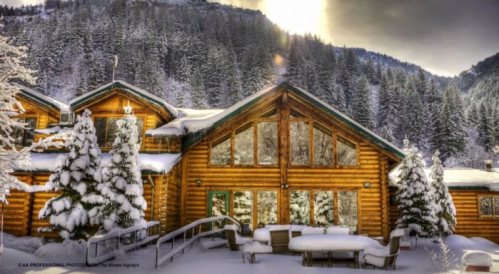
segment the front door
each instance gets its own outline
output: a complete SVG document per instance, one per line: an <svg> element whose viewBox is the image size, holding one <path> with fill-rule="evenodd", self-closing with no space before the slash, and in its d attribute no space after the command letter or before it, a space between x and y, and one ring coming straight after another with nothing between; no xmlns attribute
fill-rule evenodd
<svg viewBox="0 0 499 274"><path fill-rule="evenodd" d="M215 217L220 216L229 215L229 191L209 191L208 198L208 217ZM209 225L209 229L219 229L224 227L225 221L221 220L213 223L213 227L210 223Z"/></svg>

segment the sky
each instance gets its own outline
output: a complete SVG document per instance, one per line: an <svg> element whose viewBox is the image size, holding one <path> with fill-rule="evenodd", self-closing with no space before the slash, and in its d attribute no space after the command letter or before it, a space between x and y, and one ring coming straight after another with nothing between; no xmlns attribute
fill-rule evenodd
<svg viewBox="0 0 499 274"><path fill-rule="evenodd" d="M209 1L260 10L272 21L292 33L302 34L306 32L317 34L326 42L337 46L358 47L392 56L401 60L419 65L433 73L445 76L452 76L470 68L474 64L499 52L499 0L209 0ZM42 2L42 0L2 0L2 4L17 6Z"/></svg>
<svg viewBox="0 0 499 274"><path fill-rule="evenodd" d="M208 1L261 10L272 22L293 33L309 32L319 35L324 41L337 46L358 47L392 56L401 60L419 65L433 73L446 76L452 76L470 68L473 64L499 52L499 0L210 0Z"/></svg>

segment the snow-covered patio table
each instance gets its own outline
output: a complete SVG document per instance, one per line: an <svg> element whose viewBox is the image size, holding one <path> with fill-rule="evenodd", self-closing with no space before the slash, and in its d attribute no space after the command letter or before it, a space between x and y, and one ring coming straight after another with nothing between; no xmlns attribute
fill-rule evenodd
<svg viewBox="0 0 499 274"><path fill-rule="evenodd" d="M263 243L268 243L270 240L270 229L268 228L259 228L255 230L253 236L253 240L256 241Z"/></svg>
<svg viewBox="0 0 499 274"><path fill-rule="evenodd" d="M359 253L368 247L381 247L379 242L369 237L353 235L337 235L325 234L323 235L307 235L294 238L290 240L289 248L290 250L304 253L304 260L303 264L306 266L312 266L313 262L312 256L312 252L323 252L328 253L328 257L331 258L331 252L354 252L354 267L359 269Z"/></svg>

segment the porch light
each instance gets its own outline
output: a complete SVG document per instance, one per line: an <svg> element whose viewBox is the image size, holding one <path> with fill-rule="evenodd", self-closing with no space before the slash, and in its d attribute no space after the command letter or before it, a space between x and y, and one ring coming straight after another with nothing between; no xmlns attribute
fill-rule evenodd
<svg viewBox="0 0 499 274"><path fill-rule="evenodd" d="M282 185L281 183L281 188L286 189L288 188L288 185L285 181Z"/></svg>
<svg viewBox="0 0 499 274"><path fill-rule="evenodd" d="M365 182L364 185L365 188L370 188L371 187L371 183L369 182Z"/></svg>
<svg viewBox="0 0 499 274"><path fill-rule="evenodd" d="M197 181L196 179L196 184L199 186L201 186L202 182L202 180L198 179Z"/></svg>

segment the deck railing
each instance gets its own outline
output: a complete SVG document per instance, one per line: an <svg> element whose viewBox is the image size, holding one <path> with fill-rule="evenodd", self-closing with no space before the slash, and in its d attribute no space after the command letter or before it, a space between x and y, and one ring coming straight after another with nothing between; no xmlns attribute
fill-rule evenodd
<svg viewBox="0 0 499 274"><path fill-rule="evenodd" d="M227 220L230 221L239 227L241 226L236 220L229 216L219 216L217 217L211 217L197 220L158 239L156 246L156 268L157 268L169 260L173 261L173 257L180 252L184 253L185 248L190 245L192 247L195 241L199 240L203 237L210 236L224 231L223 227L202 232L202 226L205 224L211 224L211 228L215 227L215 222L223 221ZM171 241L171 250L167 253L163 255L160 255L160 245L168 241ZM183 240L179 246L175 246L175 242L176 238L182 234ZM191 238L187 239L187 234L190 230L191 234Z"/></svg>
<svg viewBox="0 0 499 274"><path fill-rule="evenodd" d="M136 226L124 229L115 228L106 234L93 236L87 242L86 261L87 265L99 264L100 263L111 259L117 255L117 252L126 252L157 239L159 236L159 222L155 221L150 221L145 228L136 227ZM145 231L148 236L142 239L141 235ZM99 254L99 247L101 247L100 251L103 254ZM105 250L102 252L102 247Z"/></svg>

